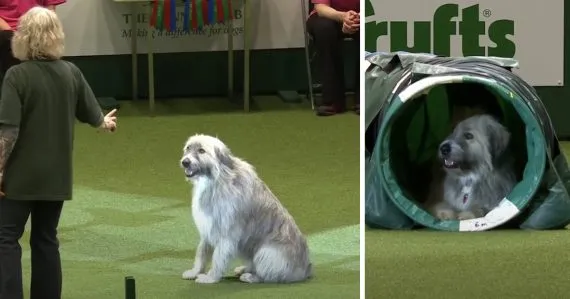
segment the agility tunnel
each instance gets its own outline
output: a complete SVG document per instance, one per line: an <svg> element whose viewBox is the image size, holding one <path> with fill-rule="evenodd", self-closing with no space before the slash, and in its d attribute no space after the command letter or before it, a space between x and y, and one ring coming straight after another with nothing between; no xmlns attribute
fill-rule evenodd
<svg viewBox="0 0 570 299"><path fill-rule="evenodd" d="M512 71L518 66L517 60L492 57L442 57L429 54L415 54L404 52L389 53L367 53L365 77L365 145L366 168L365 183L365 221L368 227L386 229L410 229L421 227L447 231L482 231L497 228L515 228L541 230L565 228L570 222L570 172L547 112L534 88L528 84ZM495 116L511 133L510 147L515 161L518 183L497 207L481 218L466 220L439 220L424 210L421 205L427 194L432 168L439 144L451 133L453 112L458 108L483 107L484 111Z"/></svg>

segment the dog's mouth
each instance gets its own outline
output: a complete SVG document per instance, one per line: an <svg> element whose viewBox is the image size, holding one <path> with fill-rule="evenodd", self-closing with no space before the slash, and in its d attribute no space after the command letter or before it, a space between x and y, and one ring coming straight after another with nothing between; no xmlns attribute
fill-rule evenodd
<svg viewBox="0 0 570 299"><path fill-rule="evenodd" d="M198 171L197 170L193 170L193 169L186 168L185 170L184 168L185 175L187 178L191 178L197 175Z"/></svg>
<svg viewBox="0 0 570 299"><path fill-rule="evenodd" d="M454 169L459 168L459 163L455 161L448 159L443 159L443 166L448 169Z"/></svg>

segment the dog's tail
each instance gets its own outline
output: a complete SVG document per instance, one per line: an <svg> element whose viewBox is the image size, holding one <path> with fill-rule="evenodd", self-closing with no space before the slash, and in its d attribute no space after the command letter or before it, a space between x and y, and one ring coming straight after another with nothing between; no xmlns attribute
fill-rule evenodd
<svg viewBox="0 0 570 299"><path fill-rule="evenodd" d="M313 278L314 274L313 273L313 268L312 263L309 263L307 267L306 274L307 279L309 279Z"/></svg>

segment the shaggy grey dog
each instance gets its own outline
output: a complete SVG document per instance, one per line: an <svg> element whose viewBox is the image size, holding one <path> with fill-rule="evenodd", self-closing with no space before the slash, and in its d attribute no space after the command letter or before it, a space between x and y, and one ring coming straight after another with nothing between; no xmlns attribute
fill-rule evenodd
<svg viewBox="0 0 570 299"><path fill-rule="evenodd" d="M192 207L192 215L200 236L193 267L183 273L183 279L194 279L199 283L218 283L234 258L240 258L246 263L234 270L241 281L251 283L286 283L302 281L312 277L312 266L310 262L307 242L292 217L266 185L258 176L253 166L232 154L229 148L217 138L205 135L194 135L185 143L180 164L184 170L187 180L193 184ZM211 255L212 262L211 269L206 273L206 265Z"/></svg>
<svg viewBox="0 0 570 299"><path fill-rule="evenodd" d="M516 183L516 178L511 160L507 152L510 139L510 134L507 129L491 116L484 114L470 117L460 122L447 139L440 144L439 148L438 159L443 167L438 168L430 193L430 197L426 205L428 211L438 218L445 220L457 219L464 220L482 217L498 205L503 198L508 195Z"/></svg>

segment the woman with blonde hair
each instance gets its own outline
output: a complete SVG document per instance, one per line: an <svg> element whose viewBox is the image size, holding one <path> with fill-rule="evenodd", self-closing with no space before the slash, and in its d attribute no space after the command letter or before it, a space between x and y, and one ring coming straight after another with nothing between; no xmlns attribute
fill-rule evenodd
<svg viewBox="0 0 570 299"><path fill-rule="evenodd" d="M23 299L23 295L20 239L23 234L27 220L31 217L30 245L31 249L31 299L61 299L62 277L57 229L64 201L72 199L72 154L75 119L101 129L114 132L116 125L115 110L104 115L89 85L78 68L71 63L61 59L64 52L64 34L61 23L53 10L35 6L22 16L12 39L12 49L14 56L23 62L8 69L3 81L0 102L0 197L0 299Z"/></svg>

